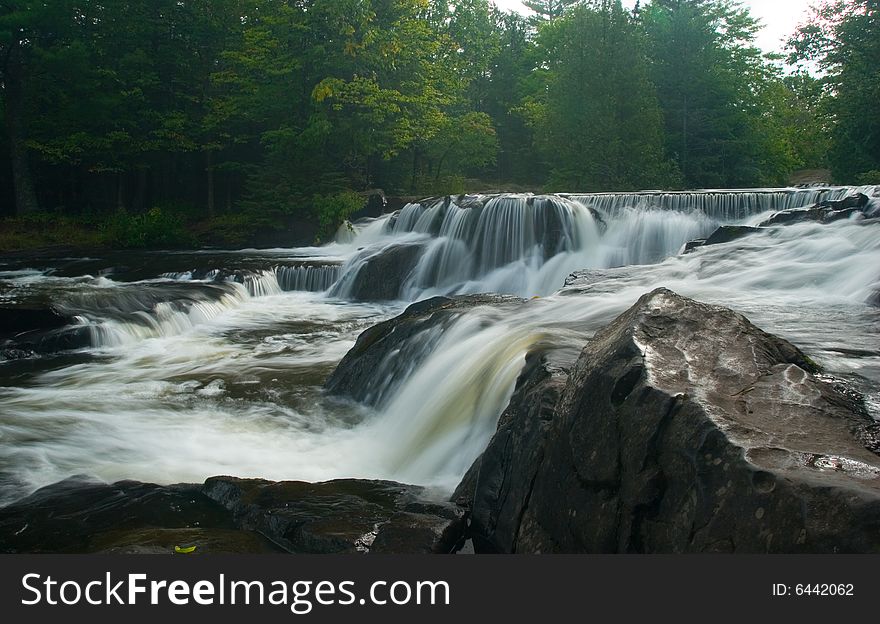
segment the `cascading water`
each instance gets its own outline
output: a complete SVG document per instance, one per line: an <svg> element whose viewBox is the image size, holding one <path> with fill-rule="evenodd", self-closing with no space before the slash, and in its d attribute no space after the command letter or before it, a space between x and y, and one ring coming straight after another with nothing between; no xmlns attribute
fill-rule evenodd
<svg viewBox="0 0 880 624"><path fill-rule="evenodd" d="M707 236L721 224L743 222L756 215L812 205L819 201L832 201L861 192L873 197L877 187L834 188L658 193L532 196L515 194L449 197L409 204L397 213L343 230L341 246L357 250L344 265L341 279L329 290L332 295L346 300L358 292L358 281L373 278L370 267L404 246L417 249L412 262L391 272L382 266L383 278L399 282L395 299L412 301L439 294L504 293L527 297L548 295L556 291L569 272L585 268L609 268L634 264L652 264L678 252L686 242Z"/></svg>
<svg viewBox="0 0 880 624"><path fill-rule="evenodd" d="M229 253L220 268L197 254L172 258L177 268L157 270L153 278L127 282L110 273L96 278L52 265L0 267L0 304L46 307L88 330L89 341L72 351L34 356L0 345L0 499L7 502L41 485L78 473L161 482L197 481L218 473L279 479L382 478L452 487L487 443L531 349L579 344L648 291L661 285L697 299L734 307L765 329L789 338L822 364L866 392L875 415L880 383L880 311L866 304L880 289L880 240L875 219L775 226L736 241L678 254L686 241L705 237L721 224L758 224L770 212L863 193L878 202L878 188L864 188L534 197L527 195L464 196L410 204L398 213L356 224L326 248ZM439 294L486 292L543 297L521 303L472 305L438 323L427 323L373 368L376 383L362 404L339 400L321 391L323 382L365 328L400 312L406 303ZM394 286L398 302L351 302L346 293L364 291L369 279ZM587 270L587 274L560 291L570 272ZM91 259L92 274L98 275L101 259Z"/></svg>

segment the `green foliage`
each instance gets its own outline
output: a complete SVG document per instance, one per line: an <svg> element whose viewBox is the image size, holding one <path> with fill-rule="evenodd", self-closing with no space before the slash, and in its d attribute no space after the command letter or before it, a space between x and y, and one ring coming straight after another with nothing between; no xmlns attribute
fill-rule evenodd
<svg viewBox="0 0 880 624"><path fill-rule="evenodd" d="M101 239L96 227L88 219L74 218L46 213L35 213L20 217L0 219L0 252L7 252L54 247L94 248L101 245Z"/></svg>
<svg viewBox="0 0 880 624"><path fill-rule="evenodd" d="M868 171L860 175L857 180L857 183L863 185L873 185L880 184L880 169Z"/></svg>
<svg viewBox="0 0 880 624"><path fill-rule="evenodd" d="M754 43L759 24L734 0L655 0L640 14L650 43L651 73L665 116L667 152L675 159L686 187L736 187L763 183L766 175L766 133L762 123L767 110L761 97L766 85L777 78Z"/></svg>
<svg viewBox="0 0 880 624"><path fill-rule="evenodd" d="M108 246L122 248L142 248L149 247L156 248L189 246L193 244L193 236L185 229L183 217L155 207L142 214L131 214L122 209L107 219L100 227L101 241Z"/></svg>
<svg viewBox="0 0 880 624"><path fill-rule="evenodd" d="M228 248L237 248L247 245L258 231L267 227L266 223L257 215L251 212L237 212L214 216L196 226L195 231L200 243L215 245Z"/></svg>
<svg viewBox="0 0 880 624"><path fill-rule="evenodd" d="M876 114L880 98L880 4L875 0L827 0L818 6L811 21L799 29L790 42L791 61L814 61L824 70L823 84L829 96L825 103L830 119L831 148L829 158L835 177L839 182L853 182L870 178L869 173L880 169L880 115Z"/></svg>
<svg viewBox="0 0 880 624"><path fill-rule="evenodd" d="M532 16L501 12L488 0L302 0L162 0L134 3L127 0L55 0L11 3L0 12L0 152L0 186L21 213L41 206L55 214L113 214L101 231L108 244L130 246L183 244L190 227L205 241L242 241L254 231L281 230L294 221L326 238L354 203L350 192L382 187L386 193L431 194L472 190L478 179L496 188L603 190L666 187L750 186L783 183L794 169L831 167L841 182L869 179L880 167L880 42L878 4L873 0L827 0L792 40L792 59L817 62L825 73L819 79L804 70L787 76L755 47L756 20L735 0L656 0L629 11L617 0L528 0Z"/></svg>
<svg viewBox="0 0 880 624"><path fill-rule="evenodd" d="M551 190L562 191L618 190L650 187L669 182L673 168L664 158L662 116L654 88L649 79L643 39L632 17L616 1L603 3L601 7L579 6L541 27L538 37L538 46L543 58L548 59L545 91L532 102L532 118L543 154L551 169L548 184Z"/></svg>
<svg viewBox="0 0 880 624"><path fill-rule="evenodd" d="M522 4L530 9L534 12L533 21L540 23L544 21L551 21L561 17L568 8L573 5L577 5L582 0L523 0Z"/></svg>
<svg viewBox="0 0 880 624"><path fill-rule="evenodd" d="M312 200L312 210L319 224L318 241L324 241L331 239L339 227L354 213L363 208L365 201L363 197L351 191L344 191L336 193L323 195L315 195Z"/></svg>

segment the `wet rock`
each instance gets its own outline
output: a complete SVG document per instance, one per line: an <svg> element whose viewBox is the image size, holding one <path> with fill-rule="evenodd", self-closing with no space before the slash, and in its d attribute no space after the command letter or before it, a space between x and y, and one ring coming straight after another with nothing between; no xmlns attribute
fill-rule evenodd
<svg viewBox="0 0 880 624"><path fill-rule="evenodd" d="M358 269L351 288L346 294L349 299L357 301L390 301L400 299L404 283L424 250L424 244L396 244L388 247L366 259Z"/></svg>
<svg viewBox="0 0 880 624"><path fill-rule="evenodd" d="M81 325L72 325L63 328L46 331L36 331L18 335L8 346L12 349L28 355L48 355L88 348L91 344L91 335L88 327Z"/></svg>
<svg viewBox="0 0 880 624"><path fill-rule="evenodd" d="M196 546L196 553L328 553L351 552L398 553L453 553L464 539L465 511L452 503L431 501L425 488L381 481L343 480L324 483L280 482L214 476L203 485L182 484L165 486L129 481L108 484L84 477L74 477L42 489L0 510L0 553L68 553L173 554L175 546Z"/></svg>
<svg viewBox="0 0 880 624"><path fill-rule="evenodd" d="M470 509L471 537L477 552L517 552L517 537L521 520L528 506L533 482L544 457L546 439L555 415L556 406L568 379L567 366L552 365L545 353L529 354L508 407L500 417L496 433L485 452L476 461L454 492L451 499Z"/></svg>
<svg viewBox="0 0 880 624"><path fill-rule="evenodd" d="M278 552L277 548L260 535L238 530L229 512L201 492L198 485L161 486L131 481L108 484L83 477L74 477L41 489L29 496L0 510L0 552L57 553L173 553L174 546L196 546L196 552L206 553L261 552Z"/></svg>
<svg viewBox="0 0 880 624"><path fill-rule="evenodd" d="M67 325L73 320L69 317L60 312L51 305L35 305L29 304L19 305L12 304L0 306L0 342L4 339L10 339L20 334L32 332L45 332L58 329Z"/></svg>
<svg viewBox="0 0 880 624"><path fill-rule="evenodd" d="M17 359L31 356L35 354L48 354L88 347L91 341L88 330L85 326L77 326L73 315L59 309L53 305L30 302L8 304L0 307L0 355L6 359Z"/></svg>
<svg viewBox="0 0 880 624"><path fill-rule="evenodd" d="M110 531L95 537L92 543L96 554L176 554L176 547L185 548L196 546L192 554L283 554L284 551L259 534L235 529L203 528L184 528L178 529L146 528L123 531Z"/></svg>
<svg viewBox="0 0 880 624"><path fill-rule="evenodd" d="M867 300L867 304L876 307L880 307L880 289L876 289L871 294Z"/></svg>
<svg viewBox="0 0 880 624"><path fill-rule="evenodd" d="M424 488L383 481L339 480L322 483L276 482L228 477L214 477L205 482L204 493L231 511L240 528L259 532L290 553L343 553L366 552L434 553L452 552L461 540L464 530L464 512L451 503L424 501Z"/></svg>
<svg viewBox="0 0 880 624"><path fill-rule="evenodd" d="M563 289L560 294L567 295L579 294L589 289L589 287L596 284L607 283L612 281L626 279L631 277L632 267L619 267L610 269L588 269L576 271L572 273L566 278Z"/></svg>
<svg viewBox="0 0 880 624"><path fill-rule="evenodd" d="M698 239L687 243L681 253L686 254L691 252L698 248L735 241L745 237L753 233L760 231L761 228L748 226L727 225L718 227L707 239Z"/></svg>
<svg viewBox="0 0 880 624"><path fill-rule="evenodd" d="M759 330L742 316L724 308L701 304L661 289L648 295L591 339L572 367L561 366L542 356L530 361L487 449L455 494L471 506L471 535L478 552L769 552L880 552L880 458L870 449L877 430L856 398L818 374L815 364L788 342Z"/></svg>
<svg viewBox="0 0 880 624"><path fill-rule="evenodd" d="M385 213L392 213L400 210L409 204L419 202L421 198L417 196L387 196L386 198Z"/></svg>
<svg viewBox="0 0 880 624"><path fill-rule="evenodd" d="M760 224L760 228L775 225L786 225L811 221L822 223L829 223L839 220L851 218L855 215L863 215L867 216L870 211L870 198L861 193L859 193L840 200L822 202L808 208L794 209L778 212Z"/></svg>
<svg viewBox="0 0 880 624"><path fill-rule="evenodd" d="M406 377L408 371L414 370L436 342L441 338L444 329L467 310L479 305L518 305L524 301L518 298L486 295L435 297L410 305L401 315L371 327L360 334L354 346L345 356L325 383L325 389L332 394L372 405L380 405L392 388ZM418 334L419 340L411 339Z"/></svg>
<svg viewBox="0 0 880 624"><path fill-rule="evenodd" d="M706 246L720 244L737 240L756 232L760 230L760 228L748 226L721 226L713 232L705 242Z"/></svg>
<svg viewBox="0 0 880 624"><path fill-rule="evenodd" d="M682 254L687 254L697 249L706 245L707 239L696 239L686 243L682 250Z"/></svg>

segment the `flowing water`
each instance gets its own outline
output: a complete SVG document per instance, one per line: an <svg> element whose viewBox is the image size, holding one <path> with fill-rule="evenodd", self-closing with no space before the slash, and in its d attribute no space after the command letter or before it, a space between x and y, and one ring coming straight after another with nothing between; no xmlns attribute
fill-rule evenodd
<svg viewBox="0 0 880 624"><path fill-rule="evenodd" d="M528 351L538 345L577 347L645 293L661 285L696 299L733 307L765 329L788 338L831 371L865 393L873 416L880 414L880 310L865 303L880 289L880 222L857 218L824 225L809 223L767 229L737 241L679 254L685 242L711 234L720 224L756 224L775 211L863 192L879 203L877 187L827 189L541 196L507 195L448 198L408 205L401 212L342 228L336 242L322 248L121 255L97 258L8 260L0 268L0 306L55 306L72 324L62 334L76 339L38 354L8 349L0 363L0 502L9 502L36 488L75 474L166 483L201 480L217 474L278 479L385 478L451 489L485 446L512 392ZM322 383L365 328L400 312L409 303L438 294L503 293L525 297L527 302L469 307L444 324L427 327L376 369L375 392L361 405L324 394ZM399 268L399 301L382 303L353 301L350 296L372 262L402 245L416 248L411 265ZM585 276L563 288L570 273L583 270Z"/></svg>

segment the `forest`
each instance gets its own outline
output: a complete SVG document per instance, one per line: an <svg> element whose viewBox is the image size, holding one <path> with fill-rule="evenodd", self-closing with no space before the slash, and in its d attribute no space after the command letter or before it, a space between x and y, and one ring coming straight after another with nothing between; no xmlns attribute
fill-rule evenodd
<svg viewBox="0 0 880 624"><path fill-rule="evenodd" d="M652 0L627 9L617 0L530 0L531 15L499 11L489 0L81 0L23 1L0 3L0 77L3 120L0 147L0 250L52 243L108 244L120 247L237 243L253 229L307 223L310 237L325 241L346 216L362 208L365 192L377 188L389 195L432 195L491 189L566 192L785 186L794 170L827 169L838 184L874 183L880 179L880 8L878 0L826 0L790 39L787 56L766 54L754 43L760 24L734 0Z"/></svg>

